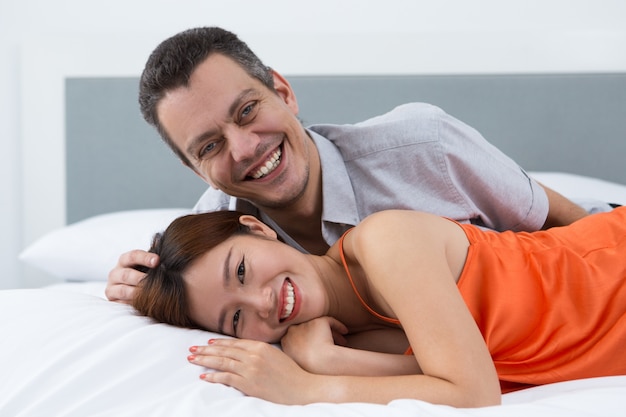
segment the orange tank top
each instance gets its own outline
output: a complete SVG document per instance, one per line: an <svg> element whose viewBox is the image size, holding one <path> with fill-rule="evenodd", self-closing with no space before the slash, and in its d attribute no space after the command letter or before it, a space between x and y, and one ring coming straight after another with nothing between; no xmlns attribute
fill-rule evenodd
<svg viewBox="0 0 626 417"><path fill-rule="evenodd" d="M470 243L465 265L457 284L458 289L481 332L492 357L505 392L518 387L600 376L626 375L626 256L626 206L609 212L588 216L569 226L530 233L497 232L485 231L472 225L460 224ZM367 305L356 289L344 256L343 241L346 232L339 241L339 250L344 268L354 290L363 306L375 316L390 323L399 324L398 320L380 315Z"/></svg>

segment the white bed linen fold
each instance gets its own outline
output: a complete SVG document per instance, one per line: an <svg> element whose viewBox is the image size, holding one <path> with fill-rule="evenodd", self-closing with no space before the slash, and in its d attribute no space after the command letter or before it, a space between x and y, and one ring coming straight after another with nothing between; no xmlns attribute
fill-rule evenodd
<svg viewBox="0 0 626 417"><path fill-rule="evenodd" d="M245 396L232 388L199 380L198 376L202 371L186 361L189 346L204 343L216 334L197 330L182 329L156 323L135 315L131 307L106 301L101 295L105 283L59 285L53 288L10 290L0 291L0 332L3 340L0 346L0 416L24 417L147 416L306 416L368 417L393 416L407 416L459 417L463 416L534 417L623 416L626 408L626 377L600 378L549 385L505 395L501 406L475 409L461 409L434 405L415 400L396 400L387 405L357 403L337 404L313 404L305 406L284 406Z"/></svg>

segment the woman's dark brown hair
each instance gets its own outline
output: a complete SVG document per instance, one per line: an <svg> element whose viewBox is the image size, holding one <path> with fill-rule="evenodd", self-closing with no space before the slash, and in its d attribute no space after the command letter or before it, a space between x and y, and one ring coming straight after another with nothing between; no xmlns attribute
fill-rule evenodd
<svg viewBox="0 0 626 417"><path fill-rule="evenodd" d="M235 235L249 233L249 228L241 224L238 219L244 214L236 211L217 211L207 213L195 214L183 216L173 221L164 232L154 236L150 251L159 255L160 261L158 266L147 271L147 275L140 283L136 289L132 304L139 313L161 322L181 327L200 328L189 316L188 300L186 295L183 277L184 272L198 259L214 247Z"/></svg>

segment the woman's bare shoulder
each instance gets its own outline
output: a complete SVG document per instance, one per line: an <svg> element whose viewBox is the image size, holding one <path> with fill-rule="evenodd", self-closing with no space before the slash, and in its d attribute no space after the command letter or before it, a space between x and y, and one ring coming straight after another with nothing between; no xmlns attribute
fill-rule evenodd
<svg viewBox="0 0 626 417"><path fill-rule="evenodd" d="M395 262L402 257L410 258L415 262L427 263L438 259L447 263L455 279L459 277L465 263L469 242L465 233L458 223L442 217L426 213L406 210L392 210L375 213L364 220L355 228L350 244L350 250L359 263L367 268L374 266L383 266L391 260Z"/></svg>
<svg viewBox="0 0 626 417"><path fill-rule="evenodd" d="M383 240L390 244L394 238L406 238L419 240L439 236L445 235L447 230L455 230L459 228L457 224L439 216L423 212L408 210L386 210L372 214L362 221L355 229L355 238L359 241L371 243Z"/></svg>

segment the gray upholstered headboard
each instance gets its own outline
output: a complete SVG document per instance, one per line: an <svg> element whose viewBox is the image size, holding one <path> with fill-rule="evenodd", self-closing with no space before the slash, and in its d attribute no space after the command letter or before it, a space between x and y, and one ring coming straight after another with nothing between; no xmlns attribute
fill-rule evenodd
<svg viewBox="0 0 626 417"><path fill-rule="evenodd" d="M533 75L352 76L287 76L299 100L301 118L305 125L316 123L352 123L387 111L399 104L412 101L433 103L477 129L490 141L530 171L561 171L626 183L626 74ZM96 214L133 208L191 207L206 187L204 183L180 163L140 116L137 103L137 78L68 78L66 87L67 222L71 223Z"/></svg>

